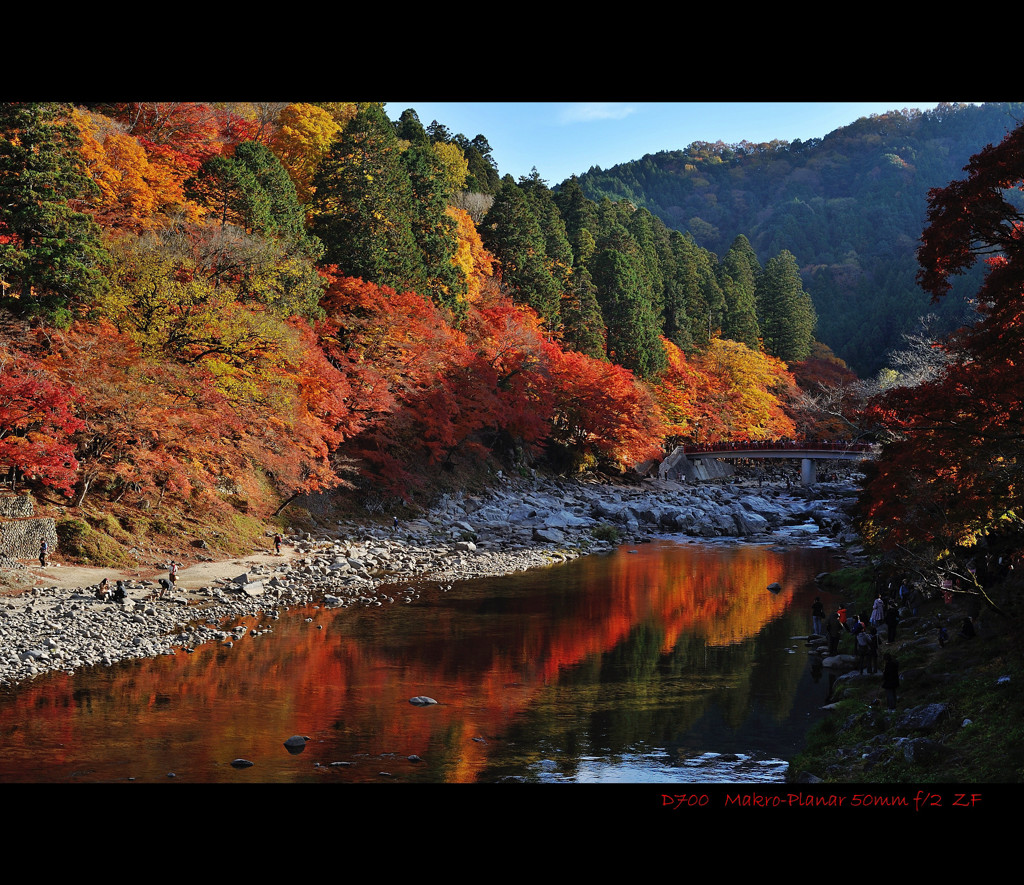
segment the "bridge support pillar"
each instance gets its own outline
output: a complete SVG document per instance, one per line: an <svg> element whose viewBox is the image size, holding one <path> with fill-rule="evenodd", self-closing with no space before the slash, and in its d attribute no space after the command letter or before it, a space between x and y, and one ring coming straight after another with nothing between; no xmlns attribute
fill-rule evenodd
<svg viewBox="0 0 1024 885"><path fill-rule="evenodd" d="M816 470L814 460L809 458L803 458L801 461L801 483L805 485L810 485L816 483Z"/></svg>

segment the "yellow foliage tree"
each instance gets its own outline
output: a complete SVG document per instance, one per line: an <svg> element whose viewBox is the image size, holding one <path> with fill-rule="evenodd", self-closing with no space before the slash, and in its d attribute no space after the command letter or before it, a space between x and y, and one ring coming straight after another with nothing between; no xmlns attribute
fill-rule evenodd
<svg viewBox="0 0 1024 885"><path fill-rule="evenodd" d="M148 355L161 353L181 363L201 364L213 378L215 387L232 403L257 402L265 398L268 383L288 335L285 321L258 306L241 305L232 289L208 278L199 268L161 249L152 236L140 239L124 237L111 245L110 289L100 297L97 306L102 313Z"/></svg>
<svg viewBox="0 0 1024 885"><path fill-rule="evenodd" d="M719 380L718 388L729 398L722 403L728 439L743 440L773 439L795 435L795 425L784 409L783 398L795 391L795 383L784 362L765 353L752 350L742 343L726 339L713 339L700 360L701 367Z"/></svg>
<svg viewBox="0 0 1024 885"><path fill-rule="evenodd" d="M327 110L320 106L303 103L289 104L282 110L278 120L278 128L271 142L271 148L293 180L299 200L304 204L312 197L312 185L317 165L330 148L335 136L342 130L342 124Z"/></svg>
<svg viewBox="0 0 1024 885"><path fill-rule="evenodd" d="M457 228L456 233L458 242L454 262L466 281L467 289L466 300L470 303L478 301L486 281L494 277L493 257L484 247L475 224L465 210L449 207L446 211L456 222Z"/></svg>
<svg viewBox="0 0 1024 885"><path fill-rule="evenodd" d="M465 187L469 169L468 161L457 144L442 142L436 142L431 145L431 149L438 159L441 170L441 176L446 194L450 197Z"/></svg>

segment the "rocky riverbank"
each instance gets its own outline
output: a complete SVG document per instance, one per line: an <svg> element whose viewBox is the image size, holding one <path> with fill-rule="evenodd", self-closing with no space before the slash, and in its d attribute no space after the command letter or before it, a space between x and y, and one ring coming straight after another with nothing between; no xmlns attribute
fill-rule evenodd
<svg viewBox="0 0 1024 885"><path fill-rule="evenodd" d="M51 670L71 670L133 658L180 653L206 641L231 642L236 635L225 623L249 615L271 622L286 608L311 605L343 606L400 604L418 597L426 585L478 577L499 576L611 550L621 543L639 543L664 534L681 534L701 539L728 538L804 544L814 535L850 545L856 541L847 516L856 491L852 483L836 483L795 490L756 484L694 485L651 479L636 483L575 482L537 477L504 479L488 494L445 496L423 517L392 526L337 524L314 533L288 533L283 557L264 554L220 566L221 576L194 587L187 569L174 592L157 599L157 580L126 579L127 597L122 603L100 601L91 587L37 586L23 594L0 598L0 683L11 684ZM96 568L95 581L118 576Z"/></svg>

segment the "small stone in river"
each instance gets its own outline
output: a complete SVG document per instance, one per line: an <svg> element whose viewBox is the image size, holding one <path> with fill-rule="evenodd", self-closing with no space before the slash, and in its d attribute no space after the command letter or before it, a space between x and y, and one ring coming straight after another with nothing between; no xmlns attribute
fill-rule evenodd
<svg viewBox="0 0 1024 885"><path fill-rule="evenodd" d="M414 705L419 706L424 706L437 704L438 702L430 697L422 696L418 696L410 698L409 702Z"/></svg>
<svg viewBox="0 0 1024 885"><path fill-rule="evenodd" d="M304 749L306 744L310 739L309 737L296 735L289 738L283 743L289 753L294 754L301 753Z"/></svg>
<svg viewBox="0 0 1024 885"><path fill-rule="evenodd" d="M230 765L235 768L246 768L251 767L255 764L251 761L243 758L238 758L231 761Z"/></svg>

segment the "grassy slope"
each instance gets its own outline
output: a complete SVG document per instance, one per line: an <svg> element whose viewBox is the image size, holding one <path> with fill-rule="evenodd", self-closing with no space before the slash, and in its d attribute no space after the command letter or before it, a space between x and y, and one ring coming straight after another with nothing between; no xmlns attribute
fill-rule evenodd
<svg viewBox="0 0 1024 885"><path fill-rule="evenodd" d="M901 623L894 646L881 645L880 654L890 650L899 662L902 679L896 715L888 714L879 675L842 680L835 691L836 709L810 732L806 749L790 763L794 779L805 772L833 783L1023 783L1024 775L1024 664L1021 657L1024 650L1018 631L1024 596L1024 575L1013 574L992 591L995 601L1010 617L983 611L979 621L979 636L969 640L958 637L959 625L967 611L962 597L947 606L939 598L921 605L918 618ZM946 704L950 713L936 731L924 736L900 727L900 715L909 709L930 704ZM935 757L926 762L908 762L904 754L904 738L925 737L939 744ZM938 623L947 623L951 640L941 649L938 643ZM867 610L870 598L858 597L858 606ZM840 651L851 651L848 638Z"/></svg>

